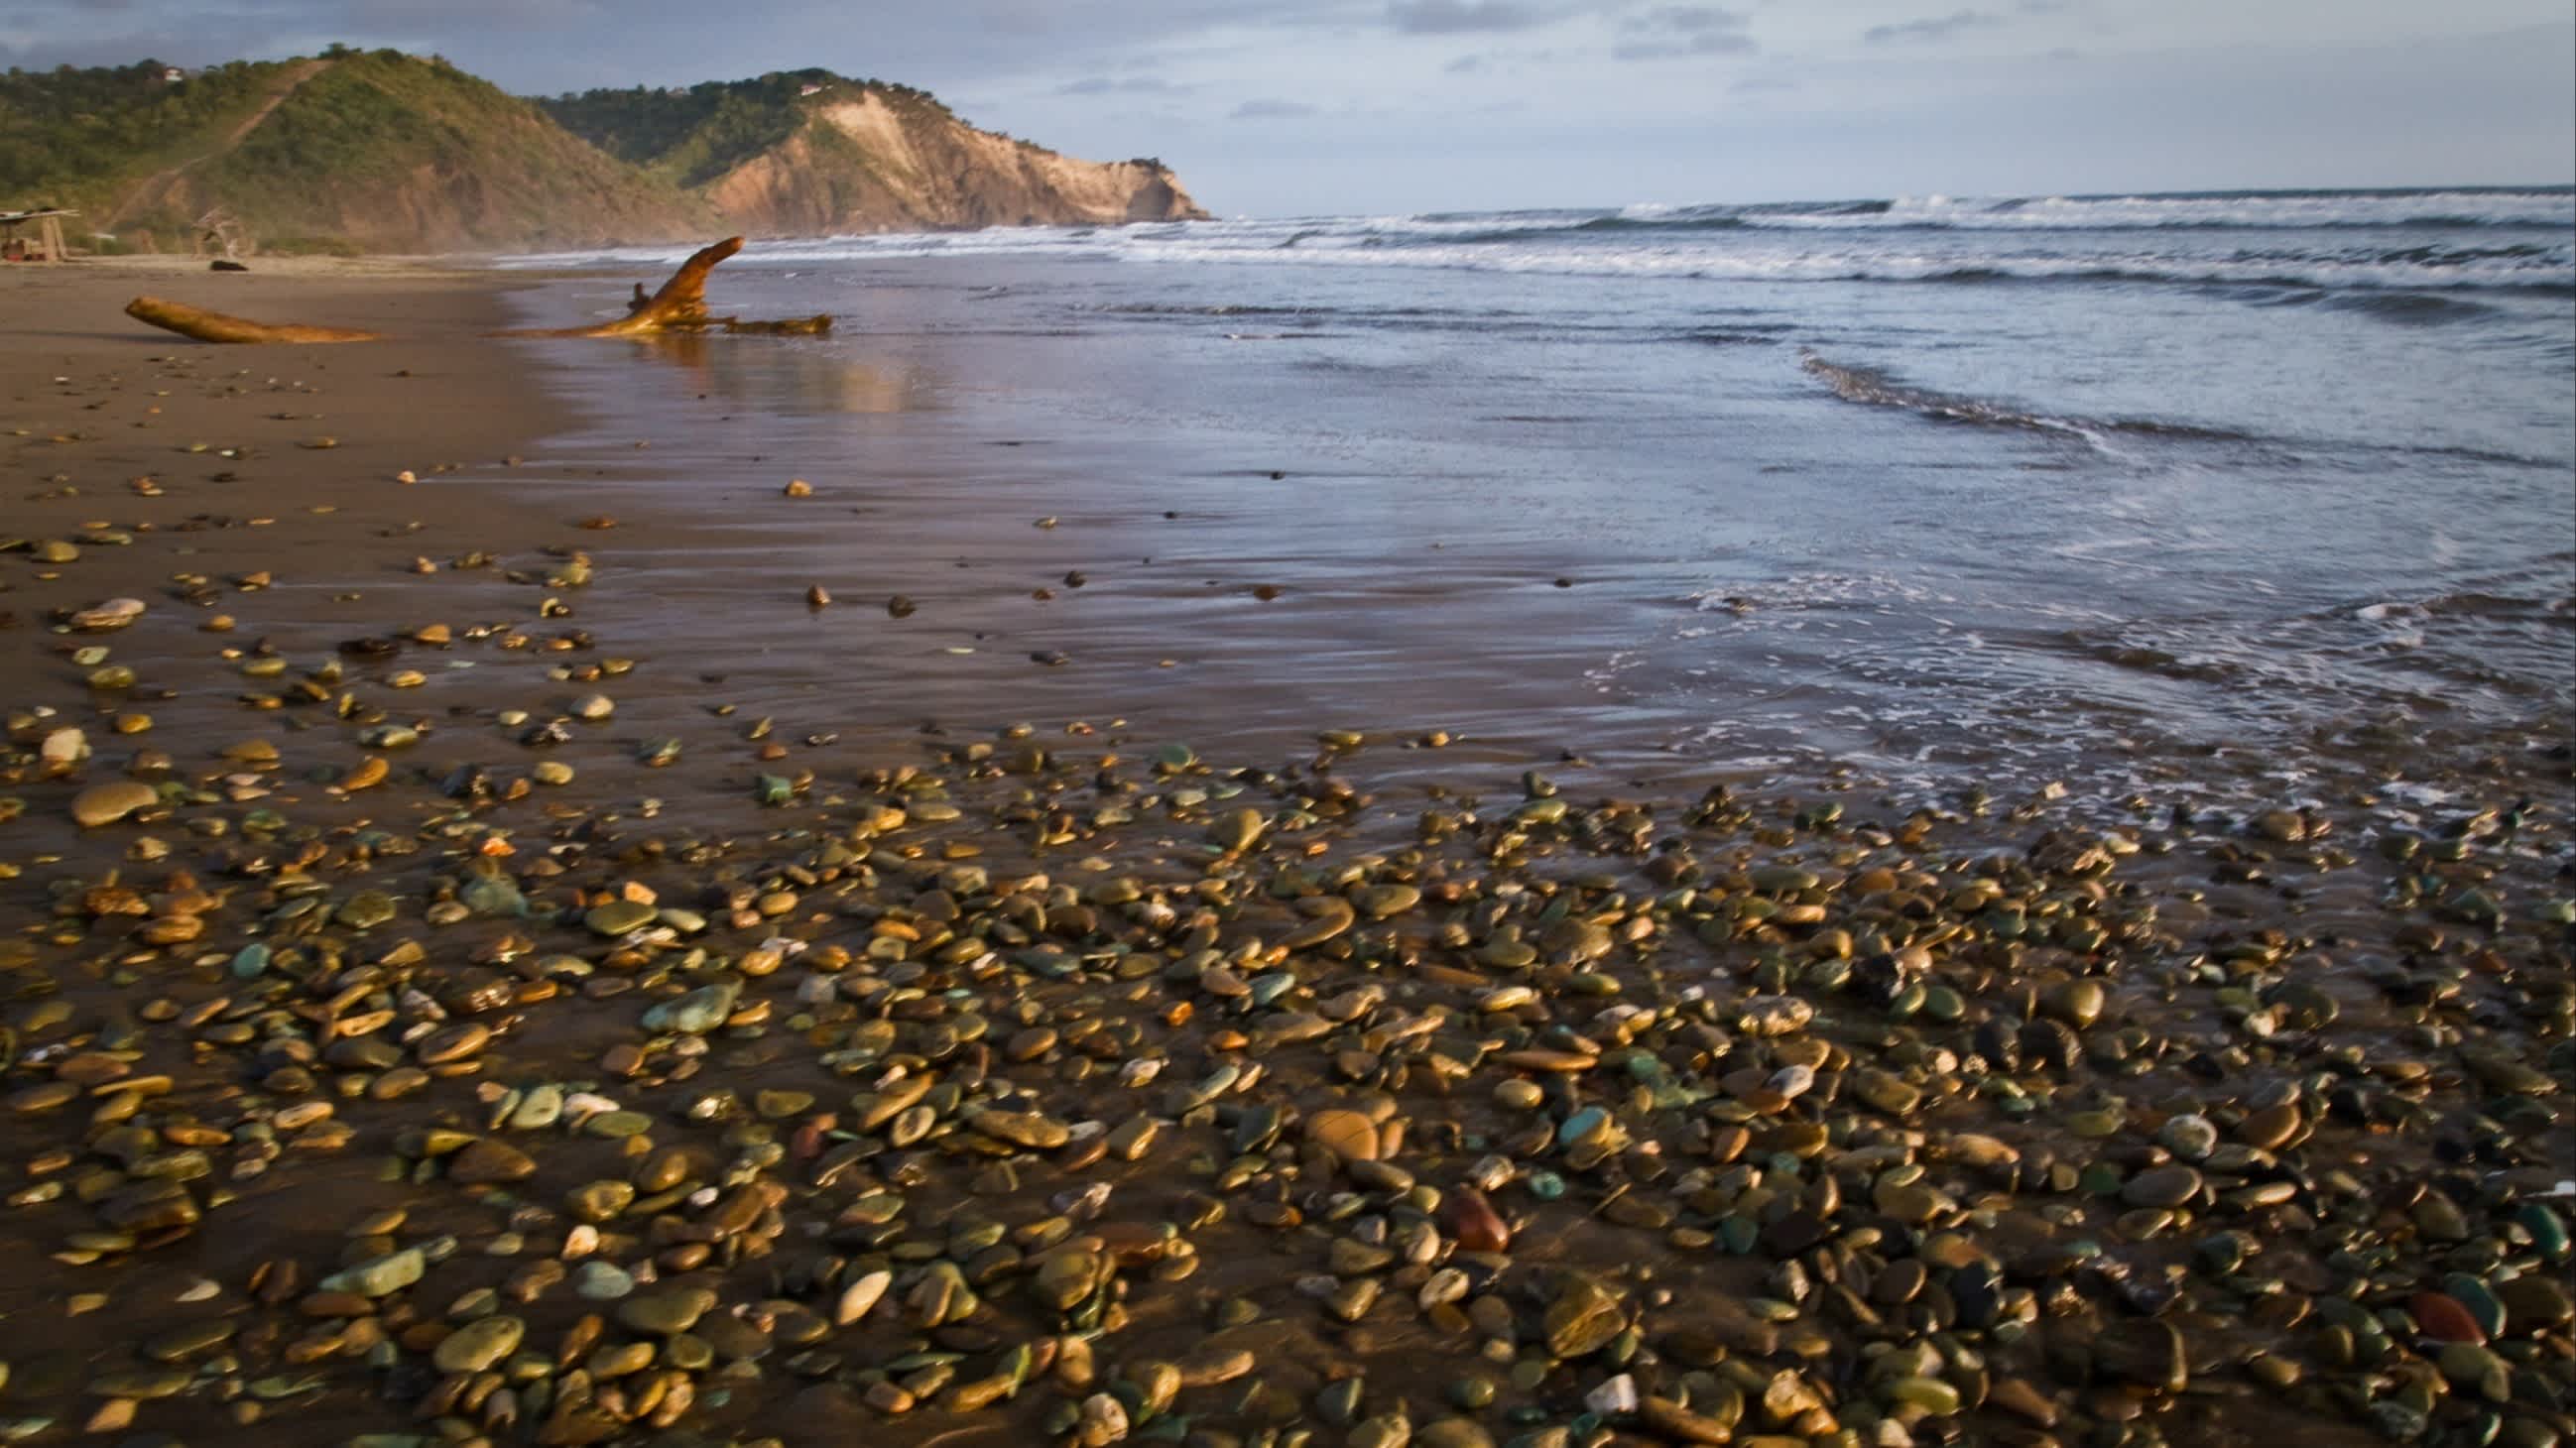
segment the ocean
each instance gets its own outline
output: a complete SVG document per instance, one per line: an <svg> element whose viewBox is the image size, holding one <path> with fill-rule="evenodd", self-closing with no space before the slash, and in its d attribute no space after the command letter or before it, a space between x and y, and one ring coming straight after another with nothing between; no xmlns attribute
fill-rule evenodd
<svg viewBox="0 0 2576 1448"><path fill-rule="evenodd" d="M2576 190L2462 189L1852 201L1233 221L758 242L715 275L719 312L838 315L828 341L717 337L642 350L550 343L599 422L566 449L610 456L638 431L627 408L700 408L704 446L665 480L706 531L653 568L666 629L718 628L790 583L921 605L901 626L873 607L774 625L735 650L745 682L780 700L867 683L890 723L1123 717L1148 730L1297 738L1320 726L1444 730L1512 750L1757 774L1850 772L1926 793L2064 782L2111 799L2145 786L2295 794L2345 781L2440 783L2495 756L2564 747L2576 712ZM514 258L513 267L577 270L531 303L531 321L620 312L628 280L667 267L686 247ZM788 517L764 500L792 469L831 501Z"/></svg>

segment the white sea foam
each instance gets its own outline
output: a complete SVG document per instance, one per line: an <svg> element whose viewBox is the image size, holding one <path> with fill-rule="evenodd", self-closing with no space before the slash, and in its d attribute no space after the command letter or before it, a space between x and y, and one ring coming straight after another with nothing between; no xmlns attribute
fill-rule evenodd
<svg viewBox="0 0 2576 1448"><path fill-rule="evenodd" d="M763 243L735 264L794 268L926 258L1038 257L1171 265L1243 264L1347 268L1448 269L1513 273L1768 282L2060 279L2428 290L2505 286L2576 287L2576 236L2524 229L2483 237L2459 229L2405 235L2323 232L2287 238L2266 233L2300 222L2349 228L2381 215L2390 224L2479 200L2498 226L2576 225L2576 203L2565 193L2257 199L2126 198L1995 203L1933 198L1885 203L1885 211L1681 208L1277 219L842 236ZM505 265L670 264L685 248L647 247L523 256ZM2234 240L2207 228L2253 228Z"/></svg>

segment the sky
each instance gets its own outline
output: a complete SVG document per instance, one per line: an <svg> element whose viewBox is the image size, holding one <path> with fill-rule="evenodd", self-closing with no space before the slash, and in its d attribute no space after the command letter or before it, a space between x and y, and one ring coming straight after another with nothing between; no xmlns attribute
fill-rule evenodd
<svg viewBox="0 0 2576 1448"><path fill-rule="evenodd" d="M156 59L185 65L310 53L334 42L439 54L518 93L736 78L809 65L927 88L972 122L1094 160L1159 155L1211 212L1239 216L2193 189L2563 183L2576 179L2576 10L2564 0L1449 0L728 0L56 0L0 8L0 63L32 68Z"/></svg>

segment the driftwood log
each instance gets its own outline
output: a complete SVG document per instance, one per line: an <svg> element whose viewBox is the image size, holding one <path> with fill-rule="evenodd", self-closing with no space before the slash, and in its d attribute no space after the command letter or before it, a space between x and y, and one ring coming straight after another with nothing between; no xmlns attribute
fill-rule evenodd
<svg viewBox="0 0 2576 1448"><path fill-rule="evenodd" d="M368 331L293 324L265 324L147 296L137 296L124 308L127 314L143 322L202 341L233 344L278 343L322 344L379 340L380 334Z"/></svg>
<svg viewBox="0 0 2576 1448"><path fill-rule="evenodd" d="M703 293L711 269L740 250L745 242L738 236L704 247L687 259L656 293L633 304L627 317L587 327L507 331L495 336L571 338L604 337L646 338L664 333L697 333L712 330L749 334L818 335L829 331L833 321L828 315L778 320L751 320L709 315ZM317 344L379 340L382 333L296 324L268 324L144 296L135 298L124 310L138 320L200 341L231 344L284 343Z"/></svg>

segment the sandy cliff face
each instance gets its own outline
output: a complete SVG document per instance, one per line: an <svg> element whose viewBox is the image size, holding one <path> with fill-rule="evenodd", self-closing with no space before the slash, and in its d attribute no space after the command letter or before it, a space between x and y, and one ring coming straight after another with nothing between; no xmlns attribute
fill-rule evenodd
<svg viewBox="0 0 2576 1448"><path fill-rule="evenodd" d="M1111 224L1206 217L1165 167L1132 161L1102 163L1077 160L971 127L930 107L891 104L875 91L859 91L854 97L813 107L805 127L789 140L731 169L701 192L737 229L763 236L1041 224Z"/></svg>

